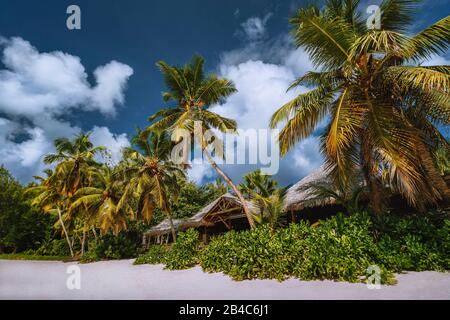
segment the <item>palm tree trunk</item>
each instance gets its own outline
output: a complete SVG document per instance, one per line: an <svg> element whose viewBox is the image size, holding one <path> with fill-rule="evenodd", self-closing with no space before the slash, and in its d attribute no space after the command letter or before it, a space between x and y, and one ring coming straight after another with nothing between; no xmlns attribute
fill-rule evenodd
<svg viewBox="0 0 450 320"><path fill-rule="evenodd" d="M97 234L95 228L92 228L93 236L94 234L94 239L97 240Z"/></svg>
<svg viewBox="0 0 450 320"><path fill-rule="evenodd" d="M167 218L169 222L173 239L173 242L176 242L176 231L173 222L172 215L169 208L168 210L167 206L165 210L167 217Z"/></svg>
<svg viewBox="0 0 450 320"><path fill-rule="evenodd" d="M383 211L384 207L382 184L374 174L373 161L371 153L371 149L366 132L361 133L361 149L362 169L365 181L367 186L369 190L369 203L371 208L376 215L380 215Z"/></svg>
<svg viewBox="0 0 450 320"><path fill-rule="evenodd" d="M256 227L252 214L248 207L245 199L242 194L237 187L233 182L227 175L216 163L208 153L206 150L204 152L209 162L214 169L224 180L232 189L234 191L242 205L244 212L246 216L251 229L254 230Z"/></svg>
<svg viewBox="0 0 450 320"><path fill-rule="evenodd" d="M74 254L72 245L66 229L63 221L61 211L59 207L58 206L57 210L59 218L63 231L65 235L66 240L68 244L71 256L72 257L74 257Z"/></svg>
<svg viewBox="0 0 450 320"><path fill-rule="evenodd" d="M85 255L84 254L85 248L86 234L86 230L83 230L83 235L81 245L81 256Z"/></svg>

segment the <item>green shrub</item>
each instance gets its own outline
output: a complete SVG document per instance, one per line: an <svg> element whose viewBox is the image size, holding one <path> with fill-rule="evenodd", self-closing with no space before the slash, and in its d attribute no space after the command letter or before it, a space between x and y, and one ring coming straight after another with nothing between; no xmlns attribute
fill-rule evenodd
<svg viewBox="0 0 450 320"><path fill-rule="evenodd" d="M205 272L223 272L236 280L253 279L276 279L281 281L289 277L294 277L305 280L326 279L353 282L365 282L369 266L378 266L381 271L381 282L385 284L394 284L393 272L408 270L420 271L425 270L444 270L450 268L450 221L447 216L428 215L424 216L403 218L392 216L372 217L366 213L360 213L345 217L342 213L321 222L316 226L311 226L306 222L290 225L273 233L267 225L261 225L255 230L238 232L232 231L212 239L208 246L199 251L198 232L192 229L178 235L177 242L170 247L154 246L136 260L135 264L150 263L165 263L167 269L185 269L199 263Z"/></svg>
<svg viewBox="0 0 450 320"><path fill-rule="evenodd" d="M179 233L177 237L177 241L173 244L171 248L168 252L165 259L167 269L174 270L186 269L192 267L197 263L197 259L199 248L199 234L197 230L193 229L190 229L185 232Z"/></svg>
<svg viewBox="0 0 450 320"><path fill-rule="evenodd" d="M388 268L397 272L406 271L422 271L427 270L442 271L450 268L450 220L445 215L433 214L428 215L405 217L401 218L393 216L385 216L374 219L375 223L375 233L380 235L377 244L379 251L379 262Z"/></svg>
<svg viewBox="0 0 450 320"><path fill-rule="evenodd" d="M257 278L264 279L274 279L283 280L292 270L293 263L301 256L303 248L301 244L308 232L308 228L306 224L292 225L273 234L271 234L269 227L264 225L253 231L234 232L230 232L222 236L214 238L211 242L200 254L200 263L204 270L208 272L223 272L236 280L253 279Z"/></svg>
<svg viewBox="0 0 450 320"><path fill-rule="evenodd" d="M34 254L42 256L70 256L70 250L68 245L65 239L52 239L54 240L45 241L38 249L34 251Z"/></svg>
<svg viewBox="0 0 450 320"><path fill-rule="evenodd" d="M107 234L94 240L89 241L88 245L88 249L80 259L81 263L88 263L103 260L108 260L129 259L135 257L137 253L138 247L138 240L126 233L120 233L119 235L115 236L111 234Z"/></svg>
<svg viewBox="0 0 450 320"><path fill-rule="evenodd" d="M378 248L373 239L371 229L372 223L370 217L366 214L355 214L349 217L339 214L336 216L321 222L320 226L316 228L312 228L310 233L303 243L304 248L302 260L297 263L292 275L305 280L326 279L353 282L360 282L364 280L367 275L367 268L372 265L377 265L382 270L381 279L383 283L391 283L392 274L377 262L378 252Z"/></svg>
<svg viewBox="0 0 450 320"><path fill-rule="evenodd" d="M166 260L166 256L169 249L169 247L161 245L152 245L145 254L138 256L134 263L135 265L144 264L165 264Z"/></svg>

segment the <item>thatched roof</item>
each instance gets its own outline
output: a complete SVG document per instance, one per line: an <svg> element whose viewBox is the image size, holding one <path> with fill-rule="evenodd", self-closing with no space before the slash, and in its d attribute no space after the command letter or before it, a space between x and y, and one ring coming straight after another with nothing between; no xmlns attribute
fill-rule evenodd
<svg viewBox="0 0 450 320"><path fill-rule="evenodd" d="M331 198L323 199L324 198L316 199L313 193L308 189L308 185L314 182L328 182L328 175L324 165L323 165L310 174L288 189L286 196L285 205L284 207L285 211L294 211L301 210L305 208L310 207L323 206L335 203L335 200Z"/></svg>
<svg viewBox="0 0 450 320"><path fill-rule="evenodd" d="M195 228L203 226L210 226L215 224L213 222L209 221L208 216L215 211L220 203L226 202L230 205L233 205L237 207L241 207L241 203L238 198L234 196L229 193L226 193L213 201L191 217L187 219L182 220L174 219L173 222L176 231L184 230L190 228ZM171 232L169 220L165 218L162 222L148 230L144 235L149 236L155 236L165 234L167 234ZM233 219L245 217L245 214L243 212L239 213L234 212L229 214L227 218L229 219ZM256 212L257 208L249 200L246 203L250 210Z"/></svg>

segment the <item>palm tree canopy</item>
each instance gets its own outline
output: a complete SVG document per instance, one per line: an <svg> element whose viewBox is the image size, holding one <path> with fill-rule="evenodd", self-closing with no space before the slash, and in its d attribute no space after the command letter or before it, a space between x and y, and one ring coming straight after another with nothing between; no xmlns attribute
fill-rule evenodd
<svg viewBox="0 0 450 320"><path fill-rule="evenodd" d="M329 0L322 11L315 6L299 10L291 20L295 41L298 46L304 48L319 71L307 73L295 81L289 89L302 85L313 87L311 91L301 94L275 112L269 125L274 128L280 124L284 124L279 137L281 153L286 154L298 142L312 134L319 124L330 114L330 120L322 138L322 149L336 184L346 184L359 168L365 170L367 178L378 185L387 184L404 195L412 204L423 208L427 202L434 202L450 195L449 191L435 173L430 152L441 146L448 149L449 145L437 128L450 124L450 66L422 66L416 64L438 53L443 53L448 47L450 36L450 15L413 36L402 34L411 22L413 12L418 2L409 0L384 0L381 5L381 30L368 30L362 22L357 8L359 0ZM380 172L387 172L384 181L377 182L381 177Z"/></svg>
<svg viewBox="0 0 450 320"><path fill-rule="evenodd" d="M170 211L169 198L169 193L172 199L176 199L179 192L178 182L178 178L185 178L184 173L179 166L170 161L170 153L174 144L167 133L163 131L145 130L145 131L138 129L136 136L132 140L134 147L125 148L123 152L124 156L123 168L122 172L128 182L124 192L125 196L133 193L137 195L138 201L138 213L144 220L150 220L154 213L155 208L159 208L164 211Z"/></svg>
<svg viewBox="0 0 450 320"><path fill-rule="evenodd" d="M73 195L77 190L79 188L87 184L88 175L87 174L89 167L97 165L94 159L95 155L97 154L106 152L106 148L102 146L94 147L89 138L90 134L81 133L72 140L65 138L57 138L54 142L56 153L46 155L44 158L44 163L49 164L58 163L54 171L53 175L56 179L61 181L60 192L69 195Z"/></svg>
<svg viewBox="0 0 450 320"><path fill-rule="evenodd" d="M175 102L174 108L163 108L148 119L155 122L147 130L182 129L193 131L195 121L201 122L204 130L214 128L223 132L236 130L236 122L232 120L212 112L208 109L213 105L223 102L225 98L236 92L234 84L229 80L220 78L213 74L205 75L203 70L204 64L204 59L200 56L196 55L189 64L182 67L168 65L165 61L160 61L157 65L162 73L168 91L161 93L165 102Z"/></svg>

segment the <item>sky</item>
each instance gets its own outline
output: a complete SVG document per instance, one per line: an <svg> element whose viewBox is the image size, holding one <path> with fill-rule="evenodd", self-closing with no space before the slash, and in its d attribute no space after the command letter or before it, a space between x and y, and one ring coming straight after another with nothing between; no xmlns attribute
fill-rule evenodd
<svg viewBox="0 0 450 320"><path fill-rule="evenodd" d="M64 136L69 138L82 130L90 132L93 144L106 146L110 149L113 161L120 161L122 148L128 145L136 127L148 126L147 118L166 104L160 99L164 86L162 77L155 64L159 59L178 66L188 62L194 54L201 54L206 60L205 69L233 81L238 89L237 93L227 99L223 105L213 106L212 111L236 119L240 128L265 129L274 111L305 88L286 94L286 89L294 79L314 68L304 51L293 46L288 18L307 1L231 0L223 1L201 0L127 0L109 0L83 1L48 0L44 2L16 0L0 0L0 164L4 165L24 184L44 170L42 159L45 154L53 151L53 139ZM303 141L282 160L276 178L284 185L294 183L321 165L323 160L318 147L320 126L311 137ZM419 30L450 14L450 0L440 1L427 0L423 2L410 32ZM216 177L209 165L193 165L188 177L200 184ZM66 25L68 5L77 4L81 10L81 30L69 30ZM259 165L227 165L224 170L238 182L246 172L256 169ZM448 53L427 63L449 64L450 57ZM381 1L362 0L361 8Z"/></svg>

